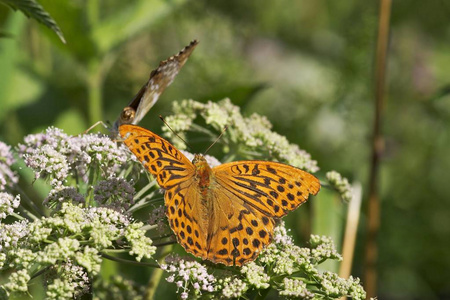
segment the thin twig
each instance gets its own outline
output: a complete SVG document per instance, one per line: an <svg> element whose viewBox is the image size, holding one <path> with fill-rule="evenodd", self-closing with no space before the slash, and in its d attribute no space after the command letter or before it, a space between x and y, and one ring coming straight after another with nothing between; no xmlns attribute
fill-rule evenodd
<svg viewBox="0 0 450 300"><path fill-rule="evenodd" d="M367 237L365 251L365 286L368 298L374 297L376 293L377 279L376 265L378 249L377 248L377 235L379 230L380 218L380 205L378 189L378 175L381 155L384 149L383 138L381 131L385 93L385 84L387 49L389 34L389 28L392 0L380 0L380 11L376 53L375 64L375 115L373 128L372 153L369 180L369 193L367 217Z"/></svg>
<svg viewBox="0 0 450 300"><path fill-rule="evenodd" d="M343 244L342 251L343 261L340 267L339 276L346 279L350 277L351 271L356 239L358 225L359 221L362 196L362 188L360 182L352 185L353 194L350 202L348 206L347 214L346 225Z"/></svg>

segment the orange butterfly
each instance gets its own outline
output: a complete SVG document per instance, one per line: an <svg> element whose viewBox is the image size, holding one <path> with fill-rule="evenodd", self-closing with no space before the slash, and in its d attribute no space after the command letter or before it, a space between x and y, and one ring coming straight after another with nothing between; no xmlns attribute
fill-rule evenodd
<svg viewBox="0 0 450 300"><path fill-rule="evenodd" d="M289 165L267 161L240 161L227 163L211 168L202 155L196 155L192 162L166 140L144 128L134 125L121 125L119 130L124 142L145 167L156 179L158 183L165 191L166 215L179 243L184 247L186 251L204 259L217 263L240 266L255 259L264 247L271 243L275 221L304 203L310 194L316 195L320 188L320 181L311 174Z"/></svg>

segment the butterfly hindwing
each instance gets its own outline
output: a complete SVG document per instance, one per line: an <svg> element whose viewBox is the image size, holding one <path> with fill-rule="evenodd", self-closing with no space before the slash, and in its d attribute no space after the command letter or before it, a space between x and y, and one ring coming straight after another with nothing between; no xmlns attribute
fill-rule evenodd
<svg viewBox="0 0 450 300"><path fill-rule="evenodd" d="M226 265L235 265L240 266L250 261L254 260L264 247L271 243L274 224L274 219L265 215L250 205L240 198L235 196L233 191L221 186L214 190L212 197L212 211L210 217L210 235L208 241L208 259L216 263L222 263Z"/></svg>
<svg viewBox="0 0 450 300"><path fill-rule="evenodd" d="M196 192L195 185L192 184L192 180L183 182L179 185L172 188L166 191L165 196L166 213L169 223L177 238L177 240L186 250L186 251L204 259L207 259L207 251L206 244L207 228L205 228L205 221L208 217L208 213L205 206L200 205L200 194Z"/></svg>

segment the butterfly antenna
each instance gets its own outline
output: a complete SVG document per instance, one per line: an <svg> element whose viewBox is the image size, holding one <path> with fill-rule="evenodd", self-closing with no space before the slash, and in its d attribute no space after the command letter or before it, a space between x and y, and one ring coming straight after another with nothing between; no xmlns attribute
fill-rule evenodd
<svg viewBox="0 0 450 300"><path fill-rule="evenodd" d="M205 154L217 143L228 128L227 124L223 129L221 133L218 137L206 150L205 152L204 150L204 154Z"/></svg>
<svg viewBox="0 0 450 300"><path fill-rule="evenodd" d="M191 150L193 149L189 143L188 143L173 130L168 123L167 123L162 115L159 115L159 117L166 126L170 129L172 133L185 143Z"/></svg>

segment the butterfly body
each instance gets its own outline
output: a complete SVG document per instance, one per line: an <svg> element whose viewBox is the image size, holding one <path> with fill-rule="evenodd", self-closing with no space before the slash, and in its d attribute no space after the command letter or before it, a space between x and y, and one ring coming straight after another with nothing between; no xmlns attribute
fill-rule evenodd
<svg viewBox="0 0 450 300"><path fill-rule="evenodd" d="M190 253L216 263L240 266L255 259L265 246L271 243L274 228L276 221L305 202L310 194L316 195L320 188L319 180L309 173L285 164L267 161L240 161L227 163L211 168L202 155L196 155L192 162L166 140L143 128L133 125L122 125L119 129L125 143L156 179L158 183L165 191L166 214L171 228L175 234L179 243Z"/></svg>
<svg viewBox="0 0 450 300"><path fill-rule="evenodd" d="M196 172L195 175L196 181L197 179L199 189L203 198L203 199L207 199L209 195L209 190L211 178L212 170L203 156L199 154L196 154L192 162L195 167Z"/></svg>

